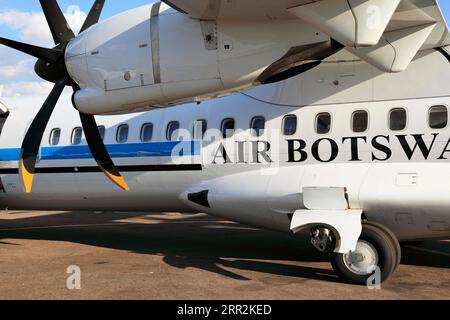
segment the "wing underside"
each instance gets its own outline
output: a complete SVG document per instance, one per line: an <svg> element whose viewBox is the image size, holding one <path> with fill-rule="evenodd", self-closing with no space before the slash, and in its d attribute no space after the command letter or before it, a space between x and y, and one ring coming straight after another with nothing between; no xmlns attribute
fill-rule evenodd
<svg viewBox="0 0 450 320"><path fill-rule="evenodd" d="M300 19L342 44L353 54L385 72L400 72L404 70L419 51L446 46L450 45L450 38L447 25L436 0L279 0L275 1L271 0L163 0L169 5L195 19L208 20L260 20L274 21L282 19Z"/></svg>

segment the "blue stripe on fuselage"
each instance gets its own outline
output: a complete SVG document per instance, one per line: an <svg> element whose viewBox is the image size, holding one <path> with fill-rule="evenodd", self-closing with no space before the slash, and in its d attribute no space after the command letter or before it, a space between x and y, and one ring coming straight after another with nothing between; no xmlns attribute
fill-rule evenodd
<svg viewBox="0 0 450 320"><path fill-rule="evenodd" d="M191 141L181 142L159 142L149 143L127 144L114 144L105 146L112 158L128 158L151 157L168 157L172 156L174 152L179 156L196 156L200 155L200 142L196 141ZM79 146L49 147L42 147L40 160L64 160L87 159L93 158L88 146L81 145ZM15 148L11 149L0 149L0 161L18 161L20 154L20 148Z"/></svg>

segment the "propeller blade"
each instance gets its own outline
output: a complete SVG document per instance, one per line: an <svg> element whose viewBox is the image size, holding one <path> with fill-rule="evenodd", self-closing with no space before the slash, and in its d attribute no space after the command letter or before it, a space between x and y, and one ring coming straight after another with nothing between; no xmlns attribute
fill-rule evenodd
<svg viewBox="0 0 450 320"><path fill-rule="evenodd" d="M57 62L60 57L62 56L63 52L62 50L54 49L49 49L31 45L0 37L0 44L2 44L9 47L19 51L43 60L46 62L53 63Z"/></svg>
<svg viewBox="0 0 450 320"><path fill-rule="evenodd" d="M74 38L75 36L68 24L56 0L39 0L44 13L52 34L54 41L56 45L65 43Z"/></svg>
<svg viewBox="0 0 450 320"><path fill-rule="evenodd" d="M83 128L89 147L94 158L97 161L98 165L109 179L114 183L125 191L129 191L129 187L117 168L114 164L105 146L98 130L98 127L94 116L83 113L80 112L80 117Z"/></svg>
<svg viewBox="0 0 450 320"><path fill-rule="evenodd" d="M58 100L61 95L64 88L68 82L68 79L64 78L56 83L54 87L30 126L23 142L19 163L19 170L22 182L26 193L31 193L35 170L35 166L40 147L41 141L47 125Z"/></svg>
<svg viewBox="0 0 450 320"><path fill-rule="evenodd" d="M102 11L105 3L105 0L96 0L91 9L80 31L80 33L84 31L90 27L98 23Z"/></svg>

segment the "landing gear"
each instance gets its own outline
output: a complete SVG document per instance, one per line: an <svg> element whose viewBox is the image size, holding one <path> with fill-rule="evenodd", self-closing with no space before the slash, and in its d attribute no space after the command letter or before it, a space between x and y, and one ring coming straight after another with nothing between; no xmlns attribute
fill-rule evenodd
<svg viewBox="0 0 450 320"><path fill-rule="evenodd" d="M388 229L380 224L372 222L364 222L362 226L362 233L357 245L356 251L344 254L335 253L331 253L331 263L335 272L340 276L348 280L353 283L365 285L376 270L379 270L381 282L385 281L397 268L401 259L401 251L399 243L394 234Z"/></svg>

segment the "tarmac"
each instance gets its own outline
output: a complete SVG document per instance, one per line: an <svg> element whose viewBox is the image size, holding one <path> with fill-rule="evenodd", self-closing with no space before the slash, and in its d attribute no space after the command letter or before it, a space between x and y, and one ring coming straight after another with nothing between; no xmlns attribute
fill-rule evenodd
<svg viewBox="0 0 450 320"><path fill-rule="evenodd" d="M327 257L317 252L310 244L307 236L282 234L260 230L200 214L186 214L168 213L162 214L114 212L2 212L0 216L0 299L118 299L122 300L135 299L227 300L330 299L358 300L399 299L419 299L423 300L450 299L450 241L428 241L418 246L403 246L401 264L395 273L377 290L345 283L333 273Z"/></svg>

